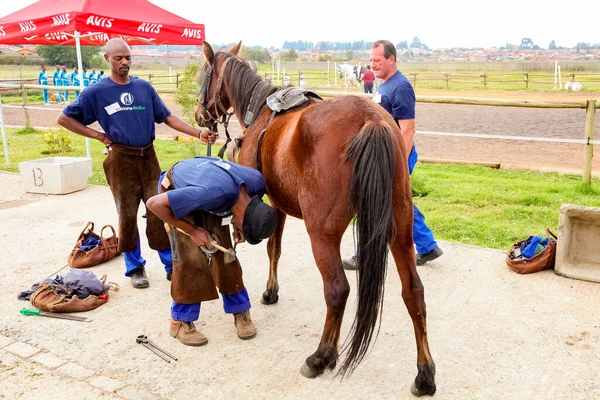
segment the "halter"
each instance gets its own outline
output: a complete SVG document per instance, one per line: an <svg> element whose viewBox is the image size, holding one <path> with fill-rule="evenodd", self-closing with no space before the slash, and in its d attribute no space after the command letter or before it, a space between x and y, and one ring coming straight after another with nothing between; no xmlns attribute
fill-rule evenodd
<svg viewBox="0 0 600 400"><path fill-rule="evenodd" d="M202 86L198 94L198 102L201 108L200 116L203 121L210 125L212 131L218 133L218 129L217 127L220 122L224 127L227 140L217 155L222 159L228 143L232 141L228 129L229 120L234 113L229 113L222 103L220 95L225 68L232 57L227 57L223 63L218 77L216 91L212 98L207 103L208 92L210 83L214 69L214 65L209 65L205 74L205 78ZM211 111L211 108L214 108L214 115ZM218 116L219 112L222 113L221 117Z"/></svg>

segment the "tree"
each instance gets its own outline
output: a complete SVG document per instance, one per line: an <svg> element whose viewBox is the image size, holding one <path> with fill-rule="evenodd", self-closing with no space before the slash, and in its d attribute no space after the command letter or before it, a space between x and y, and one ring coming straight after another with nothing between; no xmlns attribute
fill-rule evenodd
<svg viewBox="0 0 600 400"><path fill-rule="evenodd" d="M197 84L196 80L196 76L201 65L197 63L192 63L187 66L179 78L179 85L175 94L175 102L182 106L183 116L183 120L195 126L196 122L194 116L195 107L197 104L197 93L200 89Z"/></svg>
<svg viewBox="0 0 600 400"><path fill-rule="evenodd" d="M37 47L37 53L44 58L46 63L49 65L65 65L71 67L77 66L77 61L76 46L54 46L42 45ZM100 55L101 47L95 46L82 46L81 49L82 63L84 68L99 67L103 65L103 59Z"/></svg>
<svg viewBox="0 0 600 400"><path fill-rule="evenodd" d="M534 43L533 43L532 39L528 38L523 38L521 42L520 48L523 49L530 49L532 48Z"/></svg>
<svg viewBox="0 0 600 400"><path fill-rule="evenodd" d="M298 57L298 55L295 49L293 48L287 52L283 52L281 56L281 59L284 61L296 61Z"/></svg>
<svg viewBox="0 0 600 400"><path fill-rule="evenodd" d="M241 58L248 60L252 60L261 63L265 63L269 61L269 55L267 49L259 48L243 47L241 53Z"/></svg>
<svg viewBox="0 0 600 400"><path fill-rule="evenodd" d="M427 50L428 48L428 46L420 41L420 40L416 35L413 39L413 41L410 46L411 49L422 49Z"/></svg>
<svg viewBox="0 0 600 400"><path fill-rule="evenodd" d="M549 45L548 48L550 50L556 50L557 48L555 41L556 40L552 40Z"/></svg>
<svg viewBox="0 0 600 400"><path fill-rule="evenodd" d="M348 50L347 52L346 50L346 59L348 60L352 60L353 58L353 52L352 50Z"/></svg>
<svg viewBox="0 0 600 400"><path fill-rule="evenodd" d="M408 49L408 45L407 41L402 41L396 45L396 49L403 50L404 50Z"/></svg>
<svg viewBox="0 0 600 400"><path fill-rule="evenodd" d="M333 57L329 54L322 54L317 57L317 61L333 61Z"/></svg>

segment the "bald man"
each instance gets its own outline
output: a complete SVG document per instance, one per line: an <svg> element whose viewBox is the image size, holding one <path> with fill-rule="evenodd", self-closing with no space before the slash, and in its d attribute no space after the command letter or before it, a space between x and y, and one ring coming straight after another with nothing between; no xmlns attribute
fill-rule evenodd
<svg viewBox="0 0 600 400"><path fill-rule="evenodd" d="M170 112L153 87L146 81L129 75L131 64L131 50L124 40L117 38L107 41L104 57L111 69L110 79L104 79L84 90L75 102L64 109L58 120L61 126L80 135L97 140L106 145L108 155L103 164L106 177L115 201L119 219L119 251L123 252L126 269L125 275L130 277L133 288L147 288L149 284L145 269L146 262L141 253L137 219L139 204L157 194L158 181L161 171L153 146L155 135L155 123L163 123L180 132L199 138L205 142L214 143L217 134L192 127ZM172 262L170 244L162 222L147 208L146 235L151 248L157 251L170 281ZM105 132L87 127L97 121Z"/></svg>

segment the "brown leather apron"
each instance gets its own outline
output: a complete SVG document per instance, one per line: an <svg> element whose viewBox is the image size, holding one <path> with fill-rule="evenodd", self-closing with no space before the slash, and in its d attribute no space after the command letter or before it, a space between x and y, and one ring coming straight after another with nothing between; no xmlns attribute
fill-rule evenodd
<svg viewBox="0 0 600 400"><path fill-rule="evenodd" d="M173 257L173 267L171 285L171 296L174 301L181 304L189 304L217 299L218 295L216 288L223 294L236 294L244 289L241 266L237 258L231 263L224 263L224 254L218 251L209 258L192 240L189 236L176 230L175 226L171 226L170 238ZM187 217L187 221L203 228L218 237L220 245L226 248L232 248L232 243L229 225L222 226L222 218L204 211L198 211ZM161 193L175 189L172 185L172 167L167 173L160 189ZM163 184L167 184L166 189Z"/></svg>
<svg viewBox="0 0 600 400"><path fill-rule="evenodd" d="M138 148L112 144L109 149L108 154L103 164L106 178L114 198L119 218L118 235L120 252L132 251L137 247L138 235L137 219L139 206L141 200L145 202L151 197L158 193L158 182L161 170L152 144L142 148ZM169 247L169 241L162 221L146 208L146 235L151 249L162 250Z"/></svg>

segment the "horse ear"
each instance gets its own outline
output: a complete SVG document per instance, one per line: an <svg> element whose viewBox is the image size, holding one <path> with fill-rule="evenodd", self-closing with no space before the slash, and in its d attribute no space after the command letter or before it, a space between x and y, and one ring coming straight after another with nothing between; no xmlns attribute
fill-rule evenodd
<svg viewBox="0 0 600 400"><path fill-rule="evenodd" d="M232 55L236 56L240 56L239 55L241 48L242 41L239 42L239 43L232 47L229 51Z"/></svg>
<svg viewBox="0 0 600 400"><path fill-rule="evenodd" d="M207 62L210 64L212 64L214 57L214 52L212 48L208 42L204 41L203 44L203 49L206 61Z"/></svg>

